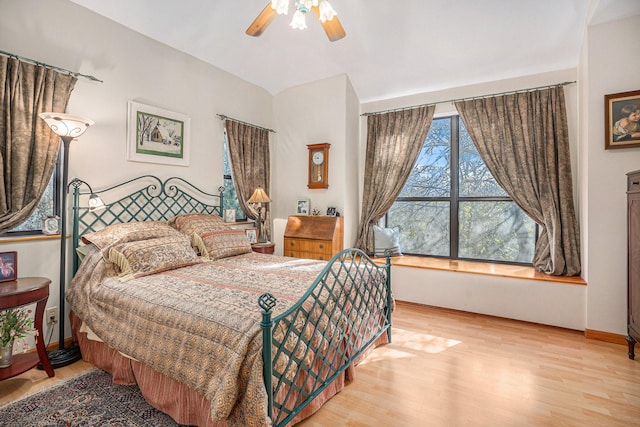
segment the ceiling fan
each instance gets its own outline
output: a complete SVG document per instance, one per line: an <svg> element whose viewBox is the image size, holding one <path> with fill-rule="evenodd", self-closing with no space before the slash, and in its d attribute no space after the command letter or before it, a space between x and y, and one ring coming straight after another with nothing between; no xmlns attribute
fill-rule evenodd
<svg viewBox="0 0 640 427"><path fill-rule="evenodd" d="M290 26L294 28L302 30L306 28L305 16L308 11L312 10L320 21L322 26L330 41L336 41L346 36L345 31L337 17L335 11L330 4L328 0L294 0L295 12ZM246 30L246 34L256 37L261 35L276 16L276 14L287 14L289 7L289 0L271 0L253 22Z"/></svg>

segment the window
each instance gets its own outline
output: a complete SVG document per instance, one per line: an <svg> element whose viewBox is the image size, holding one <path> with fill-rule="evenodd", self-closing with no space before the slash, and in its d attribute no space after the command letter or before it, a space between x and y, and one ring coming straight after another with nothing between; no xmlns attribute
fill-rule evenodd
<svg viewBox="0 0 640 427"><path fill-rule="evenodd" d="M224 180L223 205L224 203L223 209L236 209L236 221L246 221L246 217L240 206L233 182L230 164L228 157L228 147L226 135L224 131L224 142L223 165Z"/></svg>
<svg viewBox="0 0 640 427"><path fill-rule="evenodd" d="M485 165L458 115L434 119L417 161L404 187L386 217L388 227L399 229L400 240L403 253L462 259L531 264L533 257L537 232L536 225L511 199L497 183Z"/></svg>
<svg viewBox="0 0 640 427"><path fill-rule="evenodd" d="M21 224L6 233L14 236L15 235L40 234L42 230L42 218L49 216L58 215L60 199L57 194L57 190L60 186L57 170L59 169L60 161L58 163L43 195L33 213Z"/></svg>

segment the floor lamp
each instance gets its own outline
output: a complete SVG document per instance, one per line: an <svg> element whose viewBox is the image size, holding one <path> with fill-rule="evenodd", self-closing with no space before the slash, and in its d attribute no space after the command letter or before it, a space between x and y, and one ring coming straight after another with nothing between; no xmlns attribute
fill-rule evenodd
<svg viewBox="0 0 640 427"><path fill-rule="evenodd" d="M261 216L262 208L262 203L267 203L271 202L271 200L262 188L258 187L254 192L247 202L257 204L258 217L257 221L258 229L258 243L266 243L267 241L262 223L262 214Z"/></svg>
<svg viewBox="0 0 640 427"><path fill-rule="evenodd" d="M66 366L81 359L79 347L74 344L65 348L65 300L66 278L66 251L67 213L68 167L70 142L84 133L88 127L94 124L93 120L67 114L48 112L39 114L39 116L63 141L63 183L61 195L61 219L60 252L59 311L59 348L48 353L49 360L54 369Z"/></svg>

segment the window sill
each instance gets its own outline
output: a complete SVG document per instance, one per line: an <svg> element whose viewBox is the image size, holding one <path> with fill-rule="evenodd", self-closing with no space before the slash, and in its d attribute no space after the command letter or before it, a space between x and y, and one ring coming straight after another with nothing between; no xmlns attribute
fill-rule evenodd
<svg viewBox="0 0 640 427"><path fill-rule="evenodd" d="M392 266L397 266L430 269L496 276L523 279L579 285L587 285L587 282L579 276L556 276L544 274L536 271L533 267L493 263L455 260L405 255L391 258ZM379 264L384 264L384 258L376 258L374 261Z"/></svg>
<svg viewBox="0 0 640 427"><path fill-rule="evenodd" d="M9 243L15 243L33 241L56 240L60 240L60 235L31 234L33 235L13 236L8 236L0 237L0 244ZM67 235L67 239L71 236Z"/></svg>

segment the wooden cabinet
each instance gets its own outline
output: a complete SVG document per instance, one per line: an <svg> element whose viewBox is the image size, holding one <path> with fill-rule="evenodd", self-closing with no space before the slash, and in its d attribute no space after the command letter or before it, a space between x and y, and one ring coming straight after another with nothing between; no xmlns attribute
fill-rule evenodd
<svg viewBox="0 0 640 427"><path fill-rule="evenodd" d="M321 260L328 260L334 255L343 249L344 232L343 229L343 217L318 216L289 216L284 235L284 245L283 254L290 257L305 258Z"/></svg>
<svg viewBox="0 0 640 427"><path fill-rule="evenodd" d="M628 317L628 334L627 338L629 351L628 355L630 359L634 359L635 355L634 351L635 343L640 341L640 170L628 173L628 188L627 192L628 206Z"/></svg>

